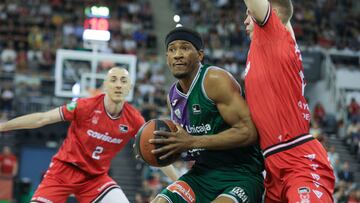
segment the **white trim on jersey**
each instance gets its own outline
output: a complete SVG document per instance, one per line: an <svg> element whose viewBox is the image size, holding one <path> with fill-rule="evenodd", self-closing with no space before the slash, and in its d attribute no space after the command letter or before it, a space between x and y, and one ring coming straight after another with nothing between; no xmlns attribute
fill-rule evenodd
<svg viewBox="0 0 360 203"><path fill-rule="evenodd" d="M174 203L172 201L167 195L163 194L158 194L155 199L158 197L161 197L168 201L170 203Z"/></svg>
<svg viewBox="0 0 360 203"><path fill-rule="evenodd" d="M216 198L223 196L223 197L227 197L231 199L236 203L239 203L237 199L235 197L228 194L221 194Z"/></svg>
<svg viewBox="0 0 360 203"><path fill-rule="evenodd" d="M63 121L65 121L64 115L62 111L63 106L60 106L59 109L59 113L62 120Z"/></svg>

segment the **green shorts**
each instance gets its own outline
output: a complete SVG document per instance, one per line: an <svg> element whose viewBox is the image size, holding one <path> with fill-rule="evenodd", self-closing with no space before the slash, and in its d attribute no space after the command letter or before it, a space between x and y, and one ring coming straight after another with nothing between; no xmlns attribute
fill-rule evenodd
<svg viewBox="0 0 360 203"><path fill-rule="evenodd" d="M193 169L178 179L179 180L171 184L158 195L164 198L171 203L209 203L220 196L225 196L231 199L236 203L260 203L264 192L263 177L261 173L257 174L245 173L236 173L230 170L225 171L223 170L199 170Z"/></svg>

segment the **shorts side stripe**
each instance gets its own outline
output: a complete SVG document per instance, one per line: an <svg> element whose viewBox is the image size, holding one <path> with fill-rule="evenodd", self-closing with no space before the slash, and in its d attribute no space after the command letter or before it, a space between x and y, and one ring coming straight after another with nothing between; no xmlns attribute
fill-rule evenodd
<svg viewBox="0 0 360 203"><path fill-rule="evenodd" d="M102 191L98 197L97 197L92 201L90 202L93 203L99 203L100 200L109 192L113 189L117 188L121 189L120 186L116 185L112 185L108 187Z"/></svg>

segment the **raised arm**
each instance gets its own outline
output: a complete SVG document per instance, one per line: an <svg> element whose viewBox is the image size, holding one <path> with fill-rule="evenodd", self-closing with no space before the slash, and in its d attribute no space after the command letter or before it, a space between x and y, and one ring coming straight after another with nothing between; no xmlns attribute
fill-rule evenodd
<svg viewBox="0 0 360 203"><path fill-rule="evenodd" d="M249 14L259 23L262 24L263 21L264 23L265 18L266 18L269 6L269 4L268 0L244 0L245 3L248 9Z"/></svg>
<svg viewBox="0 0 360 203"><path fill-rule="evenodd" d="M30 129L42 127L42 126L62 121L59 108L56 108L46 112L36 113L34 113L18 117L8 121L4 123L0 123L0 132L1 132L20 129Z"/></svg>

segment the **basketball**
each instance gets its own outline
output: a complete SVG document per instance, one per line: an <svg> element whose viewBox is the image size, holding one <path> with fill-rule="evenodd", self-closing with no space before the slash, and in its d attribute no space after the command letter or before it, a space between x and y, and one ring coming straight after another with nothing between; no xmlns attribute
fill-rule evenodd
<svg viewBox="0 0 360 203"><path fill-rule="evenodd" d="M161 131L174 132L177 130L175 124L170 120L157 119L153 119L145 123L139 130L136 136L135 145L135 150L140 157L149 165L157 167L161 167L169 165L175 161L179 158L180 154L175 154L171 156L166 159L160 160L162 154L156 155L151 153L152 150L159 148L163 146L162 144L153 144L149 143L149 139L163 138L163 136L155 135L152 133L155 131Z"/></svg>

